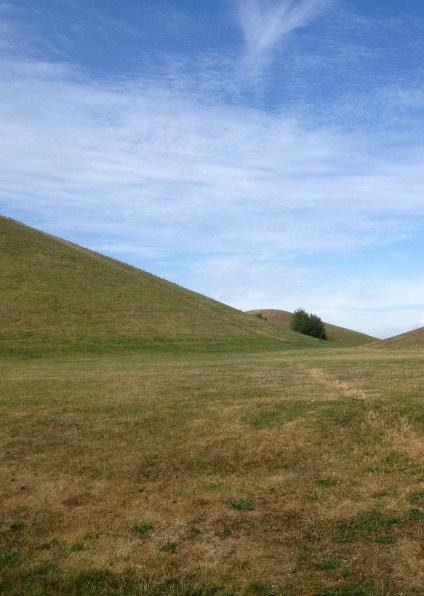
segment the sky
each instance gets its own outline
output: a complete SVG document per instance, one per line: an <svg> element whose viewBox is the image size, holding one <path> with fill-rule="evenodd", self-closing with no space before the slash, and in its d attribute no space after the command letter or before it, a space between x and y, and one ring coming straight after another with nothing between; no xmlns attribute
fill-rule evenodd
<svg viewBox="0 0 424 596"><path fill-rule="evenodd" d="M259 308L305 309L319 314L325 320L383 338L424 325L424 0L131 0L0 0L0 213L134 265L243 310Z"/></svg>

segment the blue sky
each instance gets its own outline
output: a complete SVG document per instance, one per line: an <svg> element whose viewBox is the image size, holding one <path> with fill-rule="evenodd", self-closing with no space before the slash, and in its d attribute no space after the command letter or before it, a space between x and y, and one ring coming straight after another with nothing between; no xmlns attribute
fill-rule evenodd
<svg viewBox="0 0 424 596"><path fill-rule="evenodd" d="M133 264L239 308L305 308L321 315L326 320L384 337L424 325L424 2L418 0L219 0L201 2L193 0L19 0L0 0L0 212Z"/></svg>

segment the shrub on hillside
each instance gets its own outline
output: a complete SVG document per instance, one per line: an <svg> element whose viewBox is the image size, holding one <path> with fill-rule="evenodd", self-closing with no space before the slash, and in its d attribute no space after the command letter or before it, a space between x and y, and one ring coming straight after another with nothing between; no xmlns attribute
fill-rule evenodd
<svg viewBox="0 0 424 596"><path fill-rule="evenodd" d="M320 317L314 314L310 314L302 309L298 309L292 314L290 328L299 333L325 340L327 339L326 334L325 327Z"/></svg>

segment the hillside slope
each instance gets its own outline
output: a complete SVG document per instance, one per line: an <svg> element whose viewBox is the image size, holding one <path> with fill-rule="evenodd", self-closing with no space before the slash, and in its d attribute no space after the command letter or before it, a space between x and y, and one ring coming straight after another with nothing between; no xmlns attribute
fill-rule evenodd
<svg viewBox="0 0 424 596"><path fill-rule="evenodd" d="M0 355L39 355L72 351L101 352L144 349L167 350L258 350L321 345L310 338L299 338L298 334L277 327L268 322L250 317L244 313L135 268L26 226L8 218L0 217L0 283L2 290L0 296Z"/></svg>
<svg viewBox="0 0 424 596"><path fill-rule="evenodd" d="M326 332L328 341L353 347L367 344L378 341L377 339L362 333L351 330L331 324L325 323ZM256 310L248 311L248 314L255 315L262 314L266 319L268 321L285 329L289 329L290 325L291 313L286 311L275 309L260 309Z"/></svg>
<svg viewBox="0 0 424 596"><path fill-rule="evenodd" d="M422 327L412 331L401 334L387 339L382 342L380 342L379 347L395 349L415 349L424 348L424 327Z"/></svg>

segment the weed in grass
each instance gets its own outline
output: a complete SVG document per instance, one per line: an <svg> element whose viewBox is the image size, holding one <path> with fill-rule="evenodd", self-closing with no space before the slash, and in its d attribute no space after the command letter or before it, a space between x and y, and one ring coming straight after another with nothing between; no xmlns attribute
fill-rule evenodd
<svg viewBox="0 0 424 596"><path fill-rule="evenodd" d="M254 505L253 501L249 498L242 498L240 499L231 501L231 506L235 509L243 511L247 511L252 510L254 509Z"/></svg>
<svg viewBox="0 0 424 596"><path fill-rule="evenodd" d="M424 492L414 492L410 497L411 500L415 502L422 503L424 503Z"/></svg>
<svg viewBox="0 0 424 596"><path fill-rule="evenodd" d="M94 540L99 538L100 537L100 533L96 533L90 532L91 533L87 533L84 537L85 540Z"/></svg>
<svg viewBox="0 0 424 596"><path fill-rule="evenodd" d="M317 531L310 531L312 532L308 532L305 534L305 538L310 541L320 541L324 537L323 534Z"/></svg>
<svg viewBox="0 0 424 596"><path fill-rule="evenodd" d="M232 530L228 527L224 526L224 527L215 531L215 535L220 538L223 539L225 539L231 536L232 534Z"/></svg>
<svg viewBox="0 0 424 596"><path fill-rule="evenodd" d="M58 554L62 556L66 556L67 552L67 547L64 546L61 542L54 538L51 542L44 543L39 546L39 550L49 551L50 550L55 550L56 554Z"/></svg>
<svg viewBox="0 0 424 596"><path fill-rule="evenodd" d="M76 543L72 545L71 544L70 551L74 553L77 552L79 552L84 551L86 547L85 546L83 543Z"/></svg>
<svg viewBox="0 0 424 596"><path fill-rule="evenodd" d="M274 589L268 582L258 581L254 581L249 584L246 594L249 596L255 596L253 595L262 596L272 596L276 593Z"/></svg>
<svg viewBox="0 0 424 596"><path fill-rule="evenodd" d="M162 551L172 554L175 554L176 550L177 550L178 542L174 541L169 541L165 543L161 548Z"/></svg>
<svg viewBox="0 0 424 596"><path fill-rule="evenodd" d="M335 539L339 542L343 542L356 537L366 537L373 534L375 538L379 532L386 530L392 526L401 522L400 518L392 515L386 515L378 511L374 510L369 512L364 512L354 517L348 519L344 519L337 522L337 527L338 533Z"/></svg>
<svg viewBox="0 0 424 596"><path fill-rule="evenodd" d="M376 491L372 496L375 498L384 498L382 497L390 496L390 492L386 490Z"/></svg>
<svg viewBox="0 0 424 596"><path fill-rule="evenodd" d="M403 453L401 453L395 450L391 450L383 454L382 458L382 462L388 465L393 468L398 467L401 465L407 465L410 463Z"/></svg>
<svg viewBox="0 0 424 596"><path fill-rule="evenodd" d="M149 523L144 522L134 525L131 529L132 532L137 534L144 535L148 533L153 530L153 525Z"/></svg>
<svg viewBox="0 0 424 596"><path fill-rule="evenodd" d="M409 519L413 521L424 521L424 511L421 509L417 508L413 508L409 510Z"/></svg>
<svg viewBox="0 0 424 596"><path fill-rule="evenodd" d="M231 582L235 579L234 578L233 574L229 573L224 573L221 578L222 582L227 583Z"/></svg>
<svg viewBox="0 0 424 596"><path fill-rule="evenodd" d="M304 501L307 502L314 502L318 501L318 496L314 494L310 493L306 493L304 496Z"/></svg>
<svg viewBox="0 0 424 596"><path fill-rule="evenodd" d="M0 566L6 566L16 562L18 558L18 554L17 551L10 551L0 550Z"/></svg>
<svg viewBox="0 0 424 596"><path fill-rule="evenodd" d="M187 533L187 538L189 539L193 539L200 534L201 534L201 530L195 526L190 526Z"/></svg>
<svg viewBox="0 0 424 596"><path fill-rule="evenodd" d="M318 594L318 596L372 596L375 592L373 587L368 582L358 581L352 583L323 589Z"/></svg>
<svg viewBox="0 0 424 596"><path fill-rule="evenodd" d="M15 522L10 525L10 530L14 532L18 532L24 530L25 528L26 527L24 522L22 522L18 521L20 522Z"/></svg>
<svg viewBox="0 0 424 596"><path fill-rule="evenodd" d="M386 535L378 535L380 536L376 536L375 541L376 543L383 544L392 544L394 543L394 539L392 536Z"/></svg>
<svg viewBox="0 0 424 596"><path fill-rule="evenodd" d="M377 466L371 465L373 466L368 466L366 469L367 472L373 474L384 473L385 470L382 468Z"/></svg>
<svg viewBox="0 0 424 596"><path fill-rule="evenodd" d="M336 556L331 556L324 558L321 563L318 564L317 567L320 570L332 570L340 568L341 564L341 563L340 559Z"/></svg>

